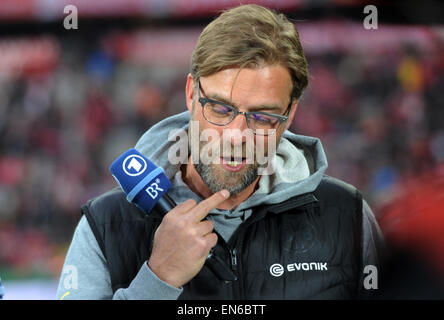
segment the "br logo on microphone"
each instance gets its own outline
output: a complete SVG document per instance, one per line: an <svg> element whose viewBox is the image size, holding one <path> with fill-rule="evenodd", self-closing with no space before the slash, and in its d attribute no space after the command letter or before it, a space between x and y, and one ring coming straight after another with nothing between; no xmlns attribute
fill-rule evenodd
<svg viewBox="0 0 444 320"><path fill-rule="evenodd" d="M145 190L152 199L155 199L158 195L158 191L161 192L165 191L164 190L162 187L161 189L159 185L160 183L160 179L156 179L155 182L151 183Z"/></svg>
<svg viewBox="0 0 444 320"><path fill-rule="evenodd" d="M132 176L138 176L142 174L147 168L147 164L144 158L139 155L135 154L132 154L125 158L122 165L124 171L127 175Z"/></svg>

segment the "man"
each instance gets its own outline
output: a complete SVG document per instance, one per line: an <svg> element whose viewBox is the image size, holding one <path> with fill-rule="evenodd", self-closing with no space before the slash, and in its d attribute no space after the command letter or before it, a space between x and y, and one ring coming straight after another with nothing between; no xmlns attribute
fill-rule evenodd
<svg viewBox="0 0 444 320"><path fill-rule="evenodd" d="M204 29L194 50L186 86L186 102L188 111L164 120L146 131L135 147L159 166L163 167L173 186L169 193L178 205L163 217L154 209L146 215L127 201L121 189L117 188L88 202L82 209L83 213L69 249L57 294L58 298L74 299L345 299L357 297L363 292L364 265L377 265L381 234L372 212L357 190L348 184L324 175L327 163L320 141L315 138L296 135L286 131L294 118L299 100L308 83L307 63L295 27L283 16L256 5L245 5L226 11ZM173 165L169 152L176 142L167 138L176 129L186 130L190 138L186 160ZM260 152L274 164L266 171L258 159ZM205 162L202 150L210 144L224 149L212 148ZM222 275L209 264L211 258L226 272ZM209 133L218 135L223 139L194 139ZM258 146L251 159L251 142ZM225 152L227 142L232 148Z"/></svg>

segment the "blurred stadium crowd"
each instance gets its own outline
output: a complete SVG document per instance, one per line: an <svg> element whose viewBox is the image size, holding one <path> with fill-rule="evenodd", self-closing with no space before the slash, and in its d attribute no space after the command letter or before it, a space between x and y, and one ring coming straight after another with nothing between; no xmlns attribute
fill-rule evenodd
<svg viewBox="0 0 444 320"><path fill-rule="evenodd" d="M114 187L115 183L108 171L109 164L121 153L135 144L139 136L158 120L185 110L184 88L190 55L201 28L186 30L151 30L115 31L89 37L84 34L46 35L0 39L0 115L0 267L2 278L30 276L58 277L74 228L80 217L80 207L86 200ZM353 184L361 189L377 216L380 208L391 200L394 188L406 179L423 174L444 161L444 33L442 28L389 27L384 42L380 42L360 25L345 23L302 25L299 30L305 46L310 72L310 84L300 103L292 129L296 133L320 137L330 162L327 173ZM344 38L344 32L352 29L360 30L359 42Z"/></svg>

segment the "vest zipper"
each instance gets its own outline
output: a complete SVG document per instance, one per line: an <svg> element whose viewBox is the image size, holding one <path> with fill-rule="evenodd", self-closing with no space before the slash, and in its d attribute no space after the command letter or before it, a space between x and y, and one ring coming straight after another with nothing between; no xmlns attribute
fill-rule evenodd
<svg viewBox="0 0 444 320"><path fill-rule="evenodd" d="M234 249L230 249L231 263L231 267L233 271L236 271L237 269L237 252L236 248L232 248Z"/></svg>
<svg viewBox="0 0 444 320"><path fill-rule="evenodd" d="M228 251L230 255L230 263L214 254L214 248L210 250L210 252L207 257L206 264L219 279L224 281L227 283L233 281L237 281L238 279L237 275L231 271L235 269L232 268L232 261L231 257L232 257L230 248L220 234L215 230L214 231L218 237L218 243Z"/></svg>

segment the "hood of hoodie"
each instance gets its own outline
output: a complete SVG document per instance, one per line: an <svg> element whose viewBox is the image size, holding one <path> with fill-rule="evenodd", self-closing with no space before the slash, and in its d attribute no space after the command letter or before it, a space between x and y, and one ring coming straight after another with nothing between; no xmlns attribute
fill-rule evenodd
<svg viewBox="0 0 444 320"><path fill-rule="evenodd" d="M287 130L283 134L277 148L276 155L272 160L273 166L273 174L261 176L258 187L252 195L237 207L235 211L244 210L262 204L272 204L279 203L298 195L314 191L320 182L328 165L326 157L320 139L295 134ZM164 119L145 132L136 144L135 148L158 166L162 167L169 179L173 180L181 165L188 160L188 154L180 160L171 161L169 155L173 151L188 149L188 138L186 134L188 130L190 119L189 111ZM183 139L176 139L179 135Z"/></svg>

